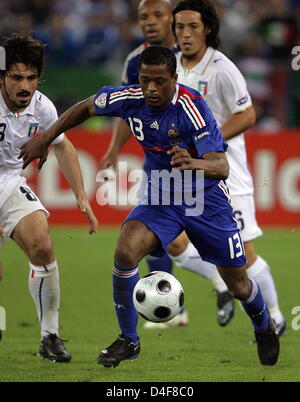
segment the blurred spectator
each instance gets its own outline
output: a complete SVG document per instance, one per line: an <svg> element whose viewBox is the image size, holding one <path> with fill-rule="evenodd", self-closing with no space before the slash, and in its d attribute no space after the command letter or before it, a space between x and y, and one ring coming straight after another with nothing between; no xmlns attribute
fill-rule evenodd
<svg viewBox="0 0 300 402"><path fill-rule="evenodd" d="M77 45L74 40L72 32L65 26L66 14L57 14L52 16L46 26L40 29L40 30L35 36L39 39L47 44L45 50L47 62L49 64L63 65L67 65L71 64L76 61L76 57L78 52Z"/></svg>
<svg viewBox="0 0 300 402"><path fill-rule="evenodd" d="M117 76L126 55L143 41L143 36L137 23L137 6L141 0L0 0L0 36L14 32L34 30L35 36L46 43L47 66L94 66L98 69L104 63L106 68ZM289 109L297 110L299 99L297 91L292 92L294 81L298 85L298 80L294 73L290 79L290 64L292 47L300 44L300 0L211 0L215 5L221 20L222 51L239 64L246 77L259 117L259 121L272 121L272 125L285 124ZM174 7L181 0L173 0Z"/></svg>

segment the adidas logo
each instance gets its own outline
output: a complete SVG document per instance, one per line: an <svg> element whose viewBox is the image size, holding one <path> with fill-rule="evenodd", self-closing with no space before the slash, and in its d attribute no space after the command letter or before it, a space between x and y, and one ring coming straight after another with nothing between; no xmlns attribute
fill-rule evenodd
<svg viewBox="0 0 300 402"><path fill-rule="evenodd" d="M159 126L157 121L154 121L150 126L150 128L154 129L159 130Z"/></svg>

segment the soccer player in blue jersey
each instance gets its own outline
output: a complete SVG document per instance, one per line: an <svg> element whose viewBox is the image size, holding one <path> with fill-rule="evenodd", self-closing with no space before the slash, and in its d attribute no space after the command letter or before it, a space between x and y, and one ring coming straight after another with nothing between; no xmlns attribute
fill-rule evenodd
<svg viewBox="0 0 300 402"><path fill-rule="evenodd" d="M122 74L122 85L135 85L139 84L139 73L138 69L139 57L143 50L152 45L164 46L170 49L176 54L178 51L172 31L172 0L140 0L137 11L138 17L138 22L146 41L129 53L125 61ZM117 118L113 131L110 145L106 153L101 159L99 163L99 169L104 170L112 167L116 168L118 155L122 147L129 139L132 135L131 129L122 118ZM163 256L158 257L148 255L146 259L150 271L164 271L173 274L173 264L171 259L166 252ZM168 322L160 323L144 322L144 328L164 328L188 325L188 313L184 307L178 315Z"/></svg>
<svg viewBox="0 0 300 402"><path fill-rule="evenodd" d="M148 168L148 195L158 190L151 181L154 173L164 171L189 172L193 174L188 182L182 172L182 184L191 186L200 198L204 188L204 203L202 212L195 216L189 216L192 206L185 203L176 203L172 197L168 205L152 205L144 200L130 213L123 224L114 257L113 278L113 297L121 335L108 347L99 354L97 362L108 367L117 367L122 360L134 360L140 352L140 344L137 332L138 314L134 306L132 296L134 287L139 279L138 265L142 258L151 253L161 254L184 229L204 260L214 263L229 289L236 298L240 300L253 325L257 342L258 354L262 365L275 365L279 355L279 341L259 287L255 281L248 278L245 267L246 261L239 230L232 214L232 208L228 200L227 186L224 181L229 175L229 167L225 152L227 148L215 119L198 92L188 87L177 84L176 59L173 53L165 47L153 46L144 50L140 57L140 86L127 86L119 88L102 87L97 94L71 107L51 126L43 136L33 138L23 146L19 158L23 157L25 167L34 159L40 159L38 166L40 169L47 158L49 144L61 133L80 124L91 116L120 116L131 126L137 140L144 150ZM200 170L204 175L203 188L198 191L196 176ZM179 183L175 181L174 187L171 191L175 198L175 188Z"/></svg>

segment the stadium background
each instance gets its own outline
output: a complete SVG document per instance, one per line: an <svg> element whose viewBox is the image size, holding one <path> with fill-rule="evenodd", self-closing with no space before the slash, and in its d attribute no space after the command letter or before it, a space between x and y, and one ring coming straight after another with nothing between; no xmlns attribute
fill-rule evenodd
<svg viewBox="0 0 300 402"><path fill-rule="evenodd" d="M261 225L300 225L300 113L300 72L292 69L292 49L300 43L300 1L270 0L262 2L258 0L219 0L214 2L222 19L222 50L237 63L247 80L258 118L256 126L246 134L250 167L254 177L258 218ZM0 36L10 33L13 26L15 31L34 30L34 36L47 43L44 75L40 89L53 100L60 113L74 103L94 93L103 85L119 85L123 62L128 52L144 41L136 22L136 12L137 0L2 0L0 4ZM107 148L113 119L93 118L84 125L84 133L79 130L70 134L70 138L77 146L86 184L87 193L102 224L120 224L132 206L100 207L96 201L96 193L99 186L94 179L97 172L97 162ZM84 219L76 208L72 194L65 187L59 172L54 163L52 169L46 169L38 176L33 168L26 172L29 182L52 213L51 223L62 224L82 224ZM132 169L142 164L142 153L133 138L129 145L123 149L121 158L130 158ZM126 191L127 182L123 180L121 191Z"/></svg>
<svg viewBox="0 0 300 402"><path fill-rule="evenodd" d="M214 320L215 311L214 300L206 283L178 269L175 274L184 282L191 322L188 332L176 328L167 334L141 332L146 345L142 358L133 366L115 374L101 371L101 377L89 363L116 332L112 332L112 324L117 332L111 300L111 277L109 273L119 225L132 206L99 206L96 200L98 161L107 149L113 123L113 119L93 118L83 126L67 134L77 148L84 177L87 194L101 224L99 234L87 239L86 228L76 228L86 223L85 218L77 209L72 194L58 170L54 157L50 156L45 166L39 174L32 165L25 172L30 184L52 214L50 220L55 247L62 271L62 311L63 333L72 339L70 346L74 354L74 366L54 368L47 366L47 372L28 356L37 349L38 326L30 297L20 299L16 306L14 295L25 294L27 260L11 241L3 250L4 274L0 303L7 309L7 330L3 340L0 370L0 381L155 381L200 381L205 380L254 381L299 380L299 364L295 354L299 340L299 333L292 330L283 342L282 362L274 372L258 367L255 352L249 349L249 323L242 313L227 329L218 328ZM269 261L276 279L282 307L290 327L292 307L300 304L298 287L300 206L300 72L292 69L292 48L300 44L300 0L214 0L222 20L222 49L240 68L247 80L258 118L256 127L246 133L249 163L254 179L258 221L266 229L265 236L257 240L257 250ZM14 32L33 30L34 36L47 43L45 66L40 90L51 98L61 113L70 105L94 93L102 85L119 85L124 59L143 39L136 22L136 0L0 0L0 36ZM141 167L143 155L133 138L124 148L120 157L133 168ZM199 314L199 303L194 303L192 295L201 294L201 321L193 319ZM130 185L123 176L121 192L124 196ZM191 358L198 350L202 359L195 361ZM223 342L215 344L212 330ZM75 225L73 229L65 229L65 225ZM21 359L14 360L16 353ZM239 362L242 355L245 363Z"/></svg>

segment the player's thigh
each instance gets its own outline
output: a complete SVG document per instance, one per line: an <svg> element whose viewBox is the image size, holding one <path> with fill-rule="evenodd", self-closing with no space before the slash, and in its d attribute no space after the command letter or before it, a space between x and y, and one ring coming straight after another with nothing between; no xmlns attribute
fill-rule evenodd
<svg viewBox="0 0 300 402"><path fill-rule="evenodd" d="M137 261L141 260L145 256L153 252L160 246L160 242L157 236L143 223L137 220L129 220L124 223L121 230L116 249L116 256L118 259L122 258L122 255L125 254Z"/></svg>
<svg viewBox="0 0 300 402"><path fill-rule="evenodd" d="M185 231L183 231L168 247L168 253L172 255L173 256L177 256L184 252L187 247L189 243L189 239Z"/></svg>
<svg viewBox="0 0 300 402"><path fill-rule="evenodd" d="M236 220L241 231L241 235L244 243L253 240L258 237L262 235L262 231L258 225L256 220L255 211L255 206L254 197L251 195L244 195L242 196L231 196L231 203L233 210L233 215Z"/></svg>
<svg viewBox="0 0 300 402"><path fill-rule="evenodd" d="M247 265L246 263L247 268L251 266L256 261L257 257L254 245L252 241L251 241L244 242L244 244L245 253L247 260Z"/></svg>
<svg viewBox="0 0 300 402"><path fill-rule="evenodd" d="M52 253L52 242L50 237L48 224L46 215L43 210L37 210L23 217L18 223L13 231L11 236L16 243L28 254L34 249L43 248L48 254Z"/></svg>
<svg viewBox="0 0 300 402"><path fill-rule="evenodd" d="M150 254L156 257L160 257L164 255L169 244L176 239L183 230L183 226L176 210L168 206L161 206L139 205L131 211L125 221L125 223L132 221L138 221L144 225L151 240L153 240L153 246L146 248L144 256ZM137 236L137 241L142 241L141 236Z"/></svg>
<svg viewBox="0 0 300 402"><path fill-rule="evenodd" d="M21 242L23 238L30 238L38 232L39 235L42 228L44 234L44 228L48 226L46 216L49 216L49 213L42 204L34 192L27 186L25 177L20 177L19 181L14 186L0 211L0 220L6 235L4 238L0 238L0 248L8 239L13 238L13 232L17 239ZM28 225L26 217L38 211L39 210L40 219L42 222L40 227L30 229L28 232L23 229L25 220L27 225ZM22 233L18 237L18 233L22 228Z"/></svg>

